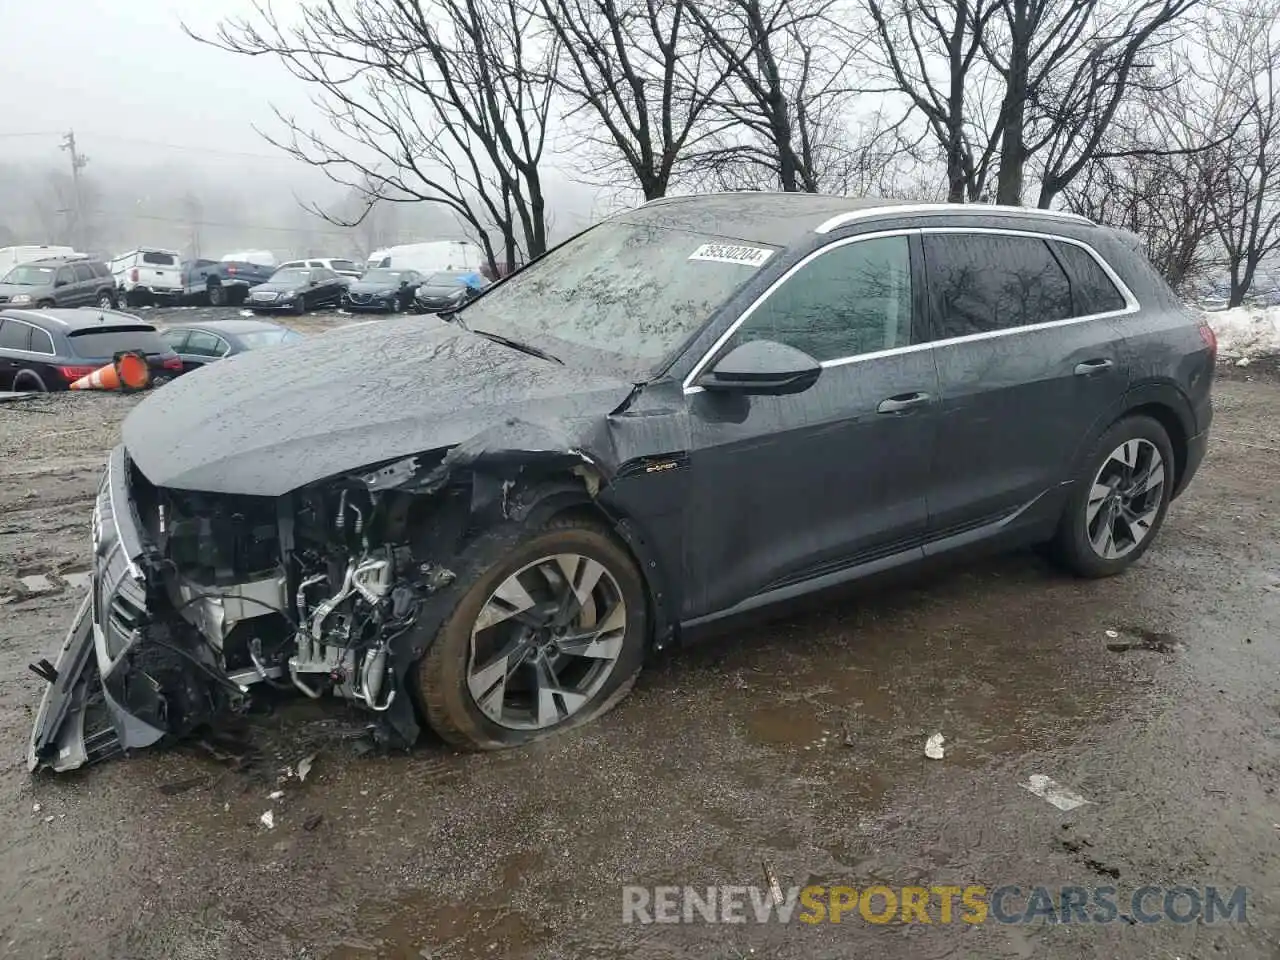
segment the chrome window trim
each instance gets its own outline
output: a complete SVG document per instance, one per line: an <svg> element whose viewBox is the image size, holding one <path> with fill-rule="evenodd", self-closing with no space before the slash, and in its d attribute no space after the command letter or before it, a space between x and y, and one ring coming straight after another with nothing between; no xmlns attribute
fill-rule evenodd
<svg viewBox="0 0 1280 960"><path fill-rule="evenodd" d="M50 334L34 323L9 315L5 315L1 318L5 322L13 322L26 326L32 330L38 331L46 336L52 345L52 338ZM4 351L12 353L19 353L34 356L57 356L56 351L38 351L20 348L2 347Z"/></svg>
<svg viewBox="0 0 1280 960"><path fill-rule="evenodd" d="M943 213L962 216L1011 214L1095 226L1093 221L1081 215L1068 212L1006 205L973 204L920 203L918 204L886 205L848 211L831 217L815 228L815 233L822 235L849 223L865 219L890 215L910 215L924 213Z"/></svg>
<svg viewBox="0 0 1280 960"><path fill-rule="evenodd" d="M1141 308L1137 298L1105 259L1088 242L1055 234L1009 228L939 226L908 228L863 234L838 240L813 251L791 267L755 300L743 312L700 358L682 383L683 394L687 396L703 392L705 388L694 385L694 381L723 346L764 301L797 272L812 261L830 251L860 241L897 236L922 236L926 234L976 234L1012 236L1073 244L1082 248L1093 257L1125 300L1125 308L1100 313L931 341L823 361L819 363L823 369L962 343L982 340L1133 314Z"/></svg>

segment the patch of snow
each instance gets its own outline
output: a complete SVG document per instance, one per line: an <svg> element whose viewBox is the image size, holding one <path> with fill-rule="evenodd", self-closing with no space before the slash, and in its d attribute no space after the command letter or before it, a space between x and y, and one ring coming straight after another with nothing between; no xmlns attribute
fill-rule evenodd
<svg viewBox="0 0 1280 960"><path fill-rule="evenodd" d="M1237 365L1245 366L1252 359L1269 354L1280 354L1280 307L1262 308L1242 307L1206 313L1205 317L1217 336L1219 356L1224 359L1237 361Z"/></svg>

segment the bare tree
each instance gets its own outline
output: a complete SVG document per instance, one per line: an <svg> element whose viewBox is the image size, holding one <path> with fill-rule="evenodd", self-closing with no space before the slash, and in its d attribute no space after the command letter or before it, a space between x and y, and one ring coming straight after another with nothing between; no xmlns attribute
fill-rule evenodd
<svg viewBox="0 0 1280 960"><path fill-rule="evenodd" d="M816 192L821 188L826 164L840 150L845 134L844 107L853 90L845 86L845 71L851 59L851 43L837 15L837 0L686 0L690 15L728 78L714 100L717 118L731 121L721 132L718 145L701 153L696 162L702 173L718 180L775 185L785 191Z"/></svg>
<svg viewBox="0 0 1280 960"><path fill-rule="evenodd" d="M977 200L983 195L997 149L1001 126L983 123L985 63L981 57L983 39L990 20L999 8L998 0L864 0L875 29L876 46L868 48L867 59L888 89L904 95L909 109L922 115L929 135L945 157L948 201Z"/></svg>
<svg viewBox="0 0 1280 960"><path fill-rule="evenodd" d="M286 152L323 170L331 179L358 192L365 202L361 217L342 219L312 205L313 211L333 223L352 227L379 203L429 202L447 207L483 247L492 265L538 255L546 249L546 206L541 177L558 44L539 41L536 15L514 0L319 0L300 5L294 20L284 22L265 1L255 0L255 14L222 23L212 39L187 31L195 39L241 55L277 57L293 75L314 87L313 101L330 129L313 130L276 111L285 129L283 136L262 135Z"/></svg>
<svg viewBox="0 0 1280 960"><path fill-rule="evenodd" d="M606 158L593 172L613 183L619 171L634 179L646 200L666 195L681 160L696 148L709 130L704 122L710 104L727 78L729 73L713 61L684 0L539 0L548 25L563 49L557 83L570 101L570 119L580 119L581 140L599 149Z"/></svg>
<svg viewBox="0 0 1280 960"><path fill-rule="evenodd" d="M1102 149L1117 112L1129 99L1142 57L1177 35L1174 29L1201 0L1004 0L1005 22L1004 42L989 53L1005 81L1002 141L997 202L1022 203L1028 162L1036 157L1040 183L1038 206L1047 208Z"/></svg>
<svg viewBox="0 0 1280 960"><path fill-rule="evenodd" d="M1262 3L1238 1L1205 24L1205 46L1208 53L1208 79L1215 104L1214 118L1225 130L1224 142L1207 152L1205 163L1215 172L1209 204L1214 229L1230 276L1229 306L1239 306L1251 291L1261 262L1280 247L1280 105L1277 101L1277 82L1280 64L1280 4L1274 0Z"/></svg>

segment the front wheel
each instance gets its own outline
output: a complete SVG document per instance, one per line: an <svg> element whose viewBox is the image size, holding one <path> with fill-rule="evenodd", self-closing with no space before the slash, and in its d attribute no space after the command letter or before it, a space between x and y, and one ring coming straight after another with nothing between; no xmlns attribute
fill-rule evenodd
<svg viewBox="0 0 1280 960"><path fill-rule="evenodd" d="M307 312L306 301L300 298L293 307L293 313L297 316L302 316Z"/></svg>
<svg viewBox="0 0 1280 960"><path fill-rule="evenodd" d="M208 287L208 298L211 306L224 306L227 302L227 296L225 291L219 283Z"/></svg>
<svg viewBox="0 0 1280 960"><path fill-rule="evenodd" d="M643 663L647 626L645 593L640 573L627 551L605 529L584 520L555 521L522 541L469 585L451 616L443 624L417 671L418 694L429 724L444 740L465 749L484 750L516 746L569 729L605 713L628 693Z"/></svg>
<svg viewBox="0 0 1280 960"><path fill-rule="evenodd" d="M117 303L115 295L108 291L104 291L99 294L97 304L100 309L109 310L113 310L117 308Z"/></svg>
<svg viewBox="0 0 1280 960"><path fill-rule="evenodd" d="M1175 462L1168 434L1160 423L1146 416L1132 416L1117 422L1100 437L1068 500L1053 545L1053 553L1069 570L1083 577L1098 578L1120 573L1142 556L1154 540L1164 520L1175 481Z"/></svg>

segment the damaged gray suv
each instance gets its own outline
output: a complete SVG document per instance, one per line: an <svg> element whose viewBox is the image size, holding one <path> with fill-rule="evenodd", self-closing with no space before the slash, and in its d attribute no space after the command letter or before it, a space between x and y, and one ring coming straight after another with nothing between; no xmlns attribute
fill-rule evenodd
<svg viewBox="0 0 1280 960"><path fill-rule="evenodd" d="M1181 305L1126 235L1071 215L1001 207L916 205L820 196L751 194L662 199L595 225L441 319L410 318L351 328L228 359L147 399L129 416L102 480L92 521L93 582L57 661L34 666L50 682L33 731L29 764L59 770L188 734L247 708L263 685L362 704L386 745L411 745L425 722L450 744L482 749L521 744L596 717L626 695L647 656L694 626L875 573L969 550L1046 543L1068 568L1090 578L1122 572L1152 545L1170 503L1192 480L1206 448L1216 344L1209 329Z"/></svg>

